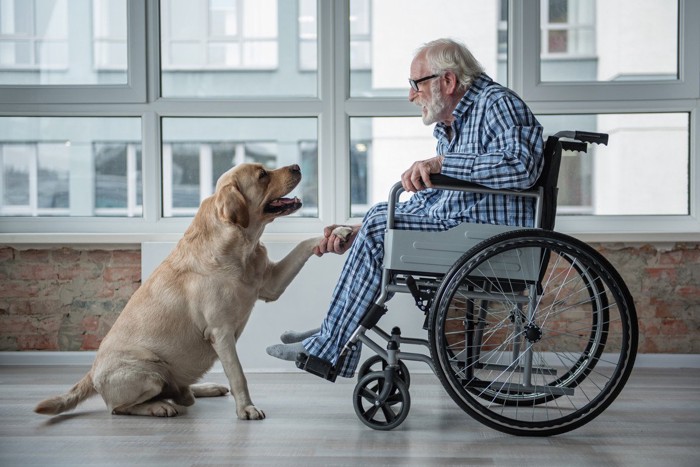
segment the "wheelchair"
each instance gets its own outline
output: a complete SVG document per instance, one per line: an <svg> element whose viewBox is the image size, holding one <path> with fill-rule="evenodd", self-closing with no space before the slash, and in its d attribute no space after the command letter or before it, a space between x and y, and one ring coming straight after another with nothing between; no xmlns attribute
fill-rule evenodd
<svg viewBox="0 0 700 467"><path fill-rule="evenodd" d="M638 332L635 306L627 286L612 265L596 250L577 239L554 231L558 176L562 150L586 151L589 143L607 144L607 134L565 130L549 137L544 148L545 166L534 188L526 191L495 190L436 174L432 179L436 189L469 191L486 195L514 195L535 198L535 228L466 223L441 233L394 229L395 206L403 189L399 182L390 190L381 293L341 352L340 360L360 342L376 353L360 366L352 402L359 420L375 430L392 430L405 421L411 405L409 372L404 361L426 362L455 403L476 420L496 430L518 436L547 436L565 433L582 426L601 414L621 392L632 370L637 350ZM427 339L402 337L399 327L387 333L376 324L387 309L384 303L395 293L410 293L424 314ZM336 368L330 362L301 353L296 367L335 382ZM371 329L387 345L381 346L367 335ZM420 351L405 352L401 346L419 346Z"/></svg>

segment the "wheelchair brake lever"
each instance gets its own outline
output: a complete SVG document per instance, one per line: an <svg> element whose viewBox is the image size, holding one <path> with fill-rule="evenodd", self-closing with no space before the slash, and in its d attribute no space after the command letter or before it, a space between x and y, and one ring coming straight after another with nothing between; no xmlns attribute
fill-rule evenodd
<svg viewBox="0 0 700 467"><path fill-rule="evenodd" d="M430 297L425 297L418 287L416 282L414 278L409 274L406 278L406 284L409 290L415 301L416 306L423 311L427 313L430 307Z"/></svg>

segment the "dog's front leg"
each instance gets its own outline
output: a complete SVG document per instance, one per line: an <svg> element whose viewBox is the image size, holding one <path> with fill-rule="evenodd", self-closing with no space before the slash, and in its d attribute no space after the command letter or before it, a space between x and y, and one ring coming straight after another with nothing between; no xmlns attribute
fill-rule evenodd
<svg viewBox="0 0 700 467"><path fill-rule="evenodd" d="M264 419L265 415L263 411L254 406L249 393L246 379L236 351L236 339L232 332L228 332L222 328L212 329L210 335L210 340L223 367L230 384L231 392L235 400L236 406L237 418L244 420L255 420Z"/></svg>
<svg viewBox="0 0 700 467"><path fill-rule="evenodd" d="M319 242L320 238L313 238L302 241L297 245L279 262L270 264L266 273L265 280L259 294L259 299L269 302L277 300L300 271L307 261L313 254L313 249Z"/></svg>

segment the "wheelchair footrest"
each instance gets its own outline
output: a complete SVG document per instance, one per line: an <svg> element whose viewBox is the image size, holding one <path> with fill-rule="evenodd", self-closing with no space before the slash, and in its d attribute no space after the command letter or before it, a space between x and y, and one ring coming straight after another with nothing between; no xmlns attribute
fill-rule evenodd
<svg viewBox="0 0 700 467"><path fill-rule="evenodd" d="M296 360L296 366L300 369L325 379L332 382L335 382L337 375L335 367L330 363L332 362L304 353L298 353Z"/></svg>

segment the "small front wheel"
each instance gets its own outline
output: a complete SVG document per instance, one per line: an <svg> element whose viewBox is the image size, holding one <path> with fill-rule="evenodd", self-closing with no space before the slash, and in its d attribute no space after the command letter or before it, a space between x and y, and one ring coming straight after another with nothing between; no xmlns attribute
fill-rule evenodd
<svg viewBox="0 0 700 467"><path fill-rule="evenodd" d="M404 382L399 377L394 377L392 383L387 381L385 373L377 371L366 374L357 384L353 393L353 404L356 414L365 425L377 430L390 430L400 425L407 417L410 407L410 395ZM380 397L388 383L392 386L388 390L389 396L382 403Z"/></svg>
<svg viewBox="0 0 700 467"><path fill-rule="evenodd" d="M367 359L361 366L358 372L358 382L367 374L374 371L384 371L388 366L388 362L379 355L375 354ZM408 389L410 387L410 374L404 362L399 360L397 372L398 377L402 379Z"/></svg>

